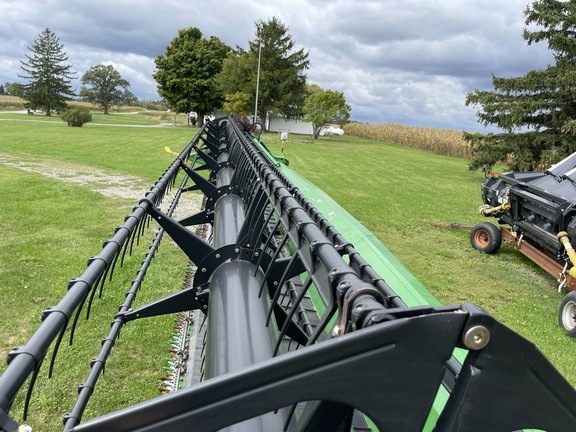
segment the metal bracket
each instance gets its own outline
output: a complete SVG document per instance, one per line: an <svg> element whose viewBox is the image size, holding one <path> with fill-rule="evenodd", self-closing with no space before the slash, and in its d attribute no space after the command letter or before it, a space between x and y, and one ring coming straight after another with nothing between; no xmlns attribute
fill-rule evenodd
<svg viewBox="0 0 576 432"><path fill-rule="evenodd" d="M214 184L200 175L197 171L191 168L187 165L181 161L182 168L192 180L199 189L207 196L211 194L216 188Z"/></svg>
<svg viewBox="0 0 576 432"><path fill-rule="evenodd" d="M191 287L178 292L133 310L117 314L116 317L120 317L124 323L137 319L186 311L193 310L201 310L205 315L208 307L209 295L208 291L198 292L195 287Z"/></svg>
<svg viewBox="0 0 576 432"><path fill-rule="evenodd" d="M144 199L139 202L147 201L149 204L147 211L170 236L188 257L195 263L199 263L215 249L201 238L155 207L150 200Z"/></svg>

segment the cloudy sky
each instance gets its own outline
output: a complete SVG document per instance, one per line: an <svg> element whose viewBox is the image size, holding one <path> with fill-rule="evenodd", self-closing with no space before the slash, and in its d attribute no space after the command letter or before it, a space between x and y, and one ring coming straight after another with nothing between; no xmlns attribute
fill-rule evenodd
<svg viewBox="0 0 576 432"><path fill-rule="evenodd" d="M99 64L112 64L131 84L131 91L141 99L158 99L153 74L155 57L162 54L179 29L194 26L200 29L205 37L216 36L229 45L247 48L249 40L255 39L255 22L260 19L265 21L275 16L288 26L294 42L309 51L311 64L307 80L325 88L343 92L352 109L352 119L374 123L392 122L410 125L485 131L476 121L476 108L464 106L466 94L475 89L491 89L491 74L508 77L524 75L529 70L545 68L553 60L545 45L528 46L522 38L524 10L531 0L212 0L208 1L188 0L0 0L0 83L19 81L20 64L36 36L46 27L51 28L59 37L78 78L90 67Z"/></svg>

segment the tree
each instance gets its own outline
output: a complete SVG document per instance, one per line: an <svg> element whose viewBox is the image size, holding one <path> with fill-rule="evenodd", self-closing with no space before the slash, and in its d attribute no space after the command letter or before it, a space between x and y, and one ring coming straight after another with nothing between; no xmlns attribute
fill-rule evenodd
<svg viewBox="0 0 576 432"><path fill-rule="evenodd" d="M0 95L5 95L6 93L4 86L0 84Z"/></svg>
<svg viewBox="0 0 576 432"><path fill-rule="evenodd" d="M16 82L12 83L7 82L4 84L5 92L8 94L12 96L23 97L25 96L25 89L23 85L19 83Z"/></svg>
<svg viewBox="0 0 576 432"><path fill-rule="evenodd" d="M250 103L250 95L246 93L242 92L237 92L231 95L228 95L227 99L223 107L224 111L230 114L239 116L245 114L251 110L252 106Z"/></svg>
<svg viewBox="0 0 576 432"><path fill-rule="evenodd" d="M70 83L72 78L71 65L66 64L68 57L63 51L63 46L54 32L50 28L46 28L35 38L33 45L27 48L32 52L32 56L26 55L27 61L21 61L21 66L26 75L18 75L22 78L29 80L24 86L24 97L28 102L29 109L43 109L47 116L51 116L52 110L63 110L66 106L66 98L75 96Z"/></svg>
<svg viewBox="0 0 576 432"><path fill-rule="evenodd" d="M158 56L155 60L157 70L153 76L158 84L158 93L168 101L170 108L178 112L186 112L195 111L198 116L199 124L203 123L205 115L222 106L224 102L224 95L216 83L216 77L222 69L222 65L230 49L227 45L214 36L209 39L204 39L200 30L194 27L179 30L178 35L166 49L165 55Z"/></svg>
<svg viewBox="0 0 576 432"><path fill-rule="evenodd" d="M332 123L342 126L347 122L350 116L351 107L346 102L343 93L332 90L325 90L316 86L314 88L309 86L312 90L305 103L303 110L305 115L303 120L313 123L314 138L318 138L322 130Z"/></svg>
<svg viewBox="0 0 576 432"><path fill-rule="evenodd" d="M82 76L81 81L84 86L81 87L80 96L87 101L93 103L102 108L105 114L109 114L109 109L115 105L121 105L124 99L124 95L123 90L125 90L131 85L128 81L122 78L120 73L111 65L97 65L92 67Z"/></svg>
<svg viewBox="0 0 576 432"><path fill-rule="evenodd" d="M302 116L302 109L306 96L306 77L305 72L309 67L308 53L303 49L295 50L295 43L288 32L288 28L275 17L266 22L260 20L256 22L256 40L249 42L249 51L238 49L229 56L224 63L224 67L219 79L220 85L226 95L233 95L240 92L250 96L249 106L254 108L256 94L258 63L260 58L260 76L258 92L258 114L261 118L265 118L267 112L273 111L289 118L298 118Z"/></svg>
<svg viewBox="0 0 576 432"><path fill-rule="evenodd" d="M124 91L122 95L122 104L125 105L135 106L139 102L137 97L131 92L127 89L124 89Z"/></svg>
<svg viewBox="0 0 576 432"><path fill-rule="evenodd" d="M576 64L576 1L538 0L524 10L526 27L522 35L529 45L545 41L554 55L555 63L543 70L534 70L521 77L507 78L492 76L493 91L477 90L467 95L466 104L482 107L477 116L483 125L493 124L502 129L503 133L486 135L465 133L464 137L470 144L472 154L471 169L476 169L485 164L490 165L497 161L507 161L512 170L533 170L542 168L556 162L576 150Z"/></svg>

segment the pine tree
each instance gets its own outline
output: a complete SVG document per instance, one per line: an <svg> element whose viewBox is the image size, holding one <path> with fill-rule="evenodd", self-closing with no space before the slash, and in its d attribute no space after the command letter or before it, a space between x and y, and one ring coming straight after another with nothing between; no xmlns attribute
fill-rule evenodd
<svg viewBox="0 0 576 432"><path fill-rule="evenodd" d="M529 45L540 42L545 42L554 55L555 63L542 70L534 70L521 77L505 78L493 76L494 91L477 90L467 95L466 105L481 106L478 117L481 124L498 126L505 133L484 135L476 133L465 133L465 139L469 141L472 153L471 169L477 169L484 164L491 165L499 161L507 161L512 170L531 170L540 169L558 161L576 150L576 0L537 0L524 11L526 27L522 35Z"/></svg>
<svg viewBox="0 0 576 432"><path fill-rule="evenodd" d="M309 67L308 53L303 49L295 50L295 43L284 24L275 17L265 22L261 20L256 22L256 40L249 42L249 51L239 49L227 58L219 78L220 85L228 99L239 92L250 96L249 106L254 107L257 82L258 61L260 58L260 78L258 84L258 109L261 119L265 117L267 112L271 111L282 114L289 118L300 118L303 114L303 107L308 94L306 88L306 71Z"/></svg>
<svg viewBox="0 0 576 432"><path fill-rule="evenodd" d="M26 55L27 61L21 61L22 69L28 75L20 75L20 77L28 80L25 89L24 99L28 101L28 108L33 109L39 109L44 110L47 116L51 116L53 110L63 110L66 106L66 99L75 95L70 84L73 74L70 70L72 66L66 64L68 57L63 51L63 45L59 43L59 39L51 29L46 28L38 35L29 49L33 55Z"/></svg>

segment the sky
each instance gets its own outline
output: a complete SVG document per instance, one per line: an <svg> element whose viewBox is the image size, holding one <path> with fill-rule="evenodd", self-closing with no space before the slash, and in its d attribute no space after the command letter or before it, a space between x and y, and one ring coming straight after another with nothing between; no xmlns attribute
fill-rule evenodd
<svg viewBox="0 0 576 432"><path fill-rule="evenodd" d="M465 105L466 94L476 89L492 90L492 75L500 77L522 76L531 70L542 69L553 62L553 57L545 44L528 45L521 36L525 26L524 11L530 0L218 0L204 1L141 0L0 0L0 82L26 82L17 75L22 74L21 63L37 35L45 28L51 28L60 39L76 77L73 84L78 90L80 77L91 67L100 64L113 65L131 85L130 89L140 100L159 100L153 75L155 58L163 53L181 28L198 27L205 37L215 36L232 47L248 48L248 42L255 39L255 22L276 17L287 26L297 49L303 48L309 52L310 68L307 72L308 81L324 88L342 92L351 108L351 120L373 123L397 123L407 125L485 132L495 131L478 123L476 114L479 108Z"/></svg>

